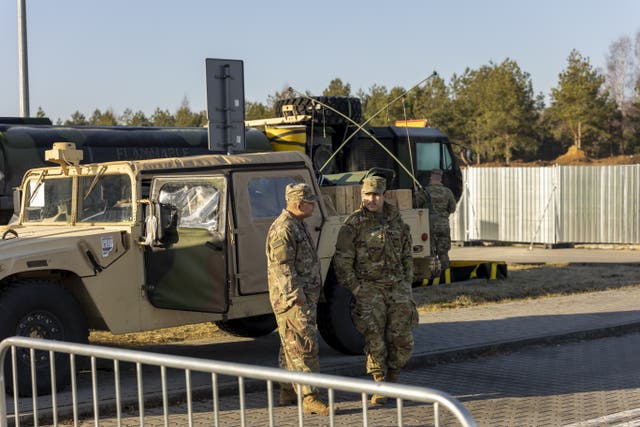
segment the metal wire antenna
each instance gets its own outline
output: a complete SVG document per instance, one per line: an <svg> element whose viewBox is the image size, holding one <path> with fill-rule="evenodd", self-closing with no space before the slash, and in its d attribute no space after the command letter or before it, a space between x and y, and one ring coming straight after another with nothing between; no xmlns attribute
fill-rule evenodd
<svg viewBox="0 0 640 427"><path fill-rule="evenodd" d="M319 101L314 100L323 106L335 112L357 127L343 142L322 166L319 170L320 173L349 141L373 119L388 108L387 107L394 103L399 99L425 82L438 75L435 71L433 73L416 84L389 102L377 111L368 119L361 124L356 123L355 121L329 106ZM314 99L290 87L289 91L305 98L313 100ZM378 140L365 130L365 132L370 136L380 145L383 146ZM411 177L415 180L412 174L405 170Z"/></svg>
<svg viewBox="0 0 640 427"><path fill-rule="evenodd" d="M329 105L317 100L314 100L320 105L334 112L355 125L372 139L407 173L414 182L416 184L420 185L416 178L396 156L376 138L373 134L363 127L365 125L359 125L349 117ZM314 99L292 88L289 88L290 91L306 99L312 100ZM325 163L319 170L320 173L324 168L340 149L345 145L346 140L340 147ZM355 133L354 133L347 139L351 139Z"/></svg>
<svg viewBox="0 0 640 427"><path fill-rule="evenodd" d="M405 121L405 131L407 139L407 146L408 148L411 167L412 176L415 175L414 163L413 158L413 152L409 133L407 124L408 120L406 110L405 99L403 96L402 101L403 113ZM418 188L422 188L421 184L416 185L415 178L413 182L414 192Z"/></svg>

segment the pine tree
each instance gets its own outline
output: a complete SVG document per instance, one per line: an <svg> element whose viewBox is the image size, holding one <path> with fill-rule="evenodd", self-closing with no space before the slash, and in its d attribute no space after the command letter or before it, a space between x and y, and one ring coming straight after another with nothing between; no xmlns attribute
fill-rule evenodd
<svg viewBox="0 0 640 427"><path fill-rule="evenodd" d="M176 122L174 116L167 110L162 110L158 106L151 117L151 121L154 126L162 126L160 127L175 126Z"/></svg>
<svg viewBox="0 0 640 427"><path fill-rule="evenodd" d="M377 85L375 84L370 88L368 93L361 93L360 97L362 101L363 115L365 120L368 120L381 109L384 109L374 118L367 124L374 126L380 126L387 125L389 122L388 108L386 107L389 97L389 95L386 87L382 85Z"/></svg>
<svg viewBox="0 0 640 427"><path fill-rule="evenodd" d="M476 70L467 69L463 75L454 79L452 91L455 95L453 110L454 134L468 144L485 160L503 160L508 164L516 153L521 156L536 151L538 146L536 137L535 124L538 119L530 75L522 71L514 60L506 59L500 64L491 63Z"/></svg>
<svg viewBox="0 0 640 427"><path fill-rule="evenodd" d="M76 110L71 116L70 119L66 120L64 123L65 126L82 125L87 125L89 124L85 116L80 112Z"/></svg>
<svg viewBox="0 0 640 427"><path fill-rule="evenodd" d="M247 101L245 104L245 120L253 120L264 119L273 117L273 111L265 105L259 102L255 102Z"/></svg>
<svg viewBox="0 0 640 427"><path fill-rule="evenodd" d="M347 83L347 84L343 83L340 78L334 78L329 84L329 85L323 92L323 96L338 96L351 97L351 85Z"/></svg>
<svg viewBox="0 0 640 427"><path fill-rule="evenodd" d="M575 48L569 55L567 68L559 74L558 87L551 89L551 105L546 112L546 119L557 139L568 138L577 149L585 150L592 155L599 155L602 151L603 142L608 140L611 136L610 122L615 118L615 104L604 87L604 77L590 65L589 59L582 56Z"/></svg>

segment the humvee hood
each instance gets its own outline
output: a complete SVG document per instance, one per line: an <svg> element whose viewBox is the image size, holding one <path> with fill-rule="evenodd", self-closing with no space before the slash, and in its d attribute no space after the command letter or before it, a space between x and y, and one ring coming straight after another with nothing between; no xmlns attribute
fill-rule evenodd
<svg viewBox="0 0 640 427"><path fill-rule="evenodd" d="M11 234L7 234L4 240L0 240L0 277L10 275L15 268L22 270L44 268L67 269L73 271L80 275L91 274L94 269L86 254L90 251L94 258L102 265L108 264L125 252L120 235L120 230L114 227L85 227L71 226L31 227L27 226L13 229L18 233L18 238Z"/></svg>

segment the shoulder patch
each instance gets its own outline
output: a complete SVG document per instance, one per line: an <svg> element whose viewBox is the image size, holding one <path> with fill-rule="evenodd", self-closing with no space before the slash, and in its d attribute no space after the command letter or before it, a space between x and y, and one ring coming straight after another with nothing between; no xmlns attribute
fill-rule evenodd
<svg viewBox="0 0 640 427"><path fill-rule="evenodd" d="M275 240L271 242L271 247L275 249L276 248L280 247L280 246L284 245L284 241L281 239L275 239Z"/></svg>

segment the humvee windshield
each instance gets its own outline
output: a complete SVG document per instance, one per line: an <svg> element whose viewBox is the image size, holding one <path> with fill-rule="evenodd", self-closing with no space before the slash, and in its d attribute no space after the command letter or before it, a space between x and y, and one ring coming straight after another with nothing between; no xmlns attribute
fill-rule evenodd
<svg viewBox="0 0 640 427"><path fill-rule="evenodd" d="M28 181L26 188L25 209L23 222L28 223L44 222L49 223L72 223L72 203L76 203L77 218L76 222L88 223L99 222L115 223L132 221L133 213L131 200L132 194L130 177L125 174L99 174L79 177L57 176L35 177ZM78 179L79 197L73 197L73 179Z"/></svg>
<svg viewBox="0 0 640 427"><path fill-rule="evenodd" d="M43 174L27 182L24 222L58 222L65 223L71 220L72 186L72 177L57 177L45 178Z"/></svg>

